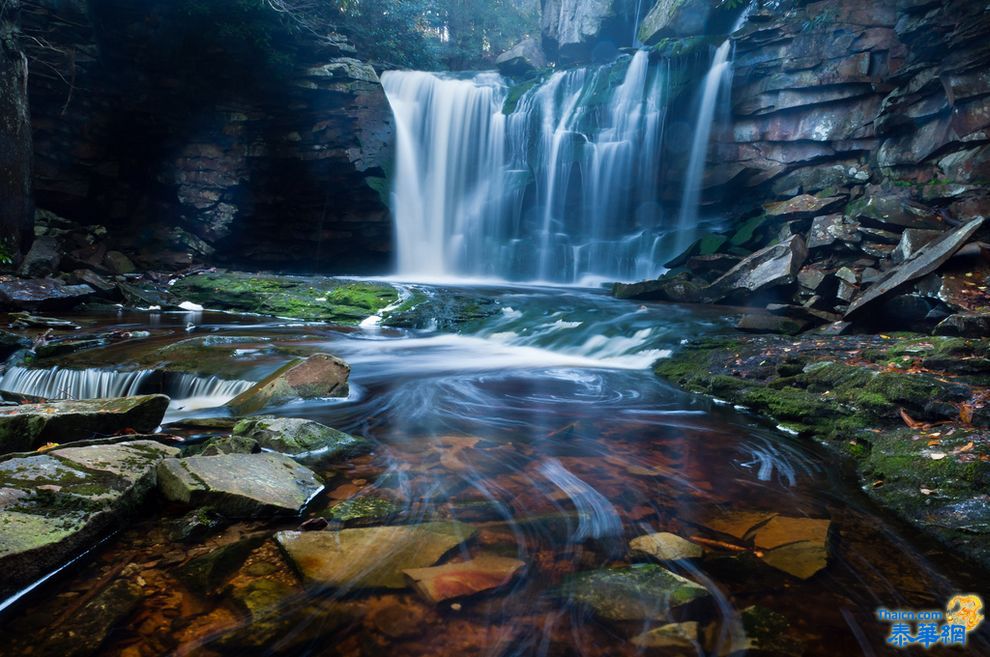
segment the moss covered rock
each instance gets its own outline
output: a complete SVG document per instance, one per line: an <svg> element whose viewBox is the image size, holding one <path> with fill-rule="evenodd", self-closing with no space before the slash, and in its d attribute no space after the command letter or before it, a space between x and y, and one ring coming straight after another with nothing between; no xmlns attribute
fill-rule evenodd
<svg viewBox="0 0 990 657"><path fill-rule="evenodd" d="M605 569L578 573L569 577L562 586L562 593L578 603L589 607L601 618L613 621L671 620L673 610L711 595L706 588L655 564L637 564L625 568Z"/></svg>
<svg viewBox="0 0 990 657"><path fill-rule="evenodd" d="M234 428L234 434L257 442L261 447L291 455L319 452L320 456L331 458L354 454L370 449L370 444L363 438L356 437L311 420L292 418L261 417L242 420Z"/></svg>
<svg viewBox="0 0 990 657"><path fill-rule="evenodd" d="M213 309L260 314L296 319L354 325L398 301L399 295L395 288L388 284L344 280L320 277L280 276L228 272L203 274L180 279L171 289L176 297Z"/></svg>
<svg viewBox="0 0 990 657"><path fill-rule="evenodd" d="M296 399L306 399L336 397L346 397L349 391L348 382L350 367L347 363L329 354L316 354L304 360L291 361L226 404L237 415L246 415L256 412L268 406L280 404Z"/></svg>

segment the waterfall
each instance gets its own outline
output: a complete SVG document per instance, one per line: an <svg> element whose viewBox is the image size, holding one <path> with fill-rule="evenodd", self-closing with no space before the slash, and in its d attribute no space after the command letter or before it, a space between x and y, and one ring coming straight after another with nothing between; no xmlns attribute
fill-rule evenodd
<svg viewBox="0 0 990 657"><path fill-rule="evenodd" d="M729 37L717 48L712 63L702 83L698 111L678 216L675 253L679 254L689 247L696 237L707 156L711 137L721 100L728 114L732 88L734 45ZM740 30L755 6L752 2L741 14L731 29L730 34Z"/></svg>
<svg viewBox="0 0 990 657"><path fill-rule="evenodd" d="M573 283L591 280L635 280L657 275L662 214L656 197L660 147L669 93L667 62L650 67L648 52L643 50L610 64L559 71L521 95L512 114L504 115L501 108L509 93L503 78L487 72L468 79L433 73L389 71L381 78L397 125L397 159L392 200L395 215L399 274L412 277L466 276Z"/></svg>
<svg viewBox="0 0 990 657"><path fill-rule="evenodd" d="M170 396L175 404L188 408L193 402L199 407L220 406L253 385L252 381L228 380L212 376L205 377L192 374L164 372L153 370L119 371L95 369L36 368L10 367L0 379L0 391L13 395L22 395L52 400L67 399L89 399L122 397L161 392Z"/></svg>

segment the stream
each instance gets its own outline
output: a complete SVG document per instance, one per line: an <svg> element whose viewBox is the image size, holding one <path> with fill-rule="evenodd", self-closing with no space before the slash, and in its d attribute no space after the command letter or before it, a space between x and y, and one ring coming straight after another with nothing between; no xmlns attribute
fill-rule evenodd
<svg viewBox="0 0 990 657"><path fill-rule="evenodd" d="M585 600L562 584L576 572L628 564L628 540L659 531L690 537L705 533L711 518L754 513L830 520L827 567L805 580L769 566L751 552L713 549L702 559L665 563L666 568L707 586L712 598L693 618L706 638L678 654L719 655L744 644L743 610L756 605L787 621L773 632L779 654L835 656L893 654L883 643L890 626L875 619L876 608L940 609L954 593L982 589L969 568L876 508L833 454L809 440L796 438L739 409L678 390L653 375L649 365L685 340L729 330L730 323L710 309L620 301L591 289L474 285L460 290L495 300L493 315L464 324L458 333L376 327L347 328L218 313L111 313L70 316L88 331L127 330L147 336L87 352L93 367L112 370L131 361L132 354L200 336L237 344L219 378L229 381L258 380L295 354L330 352L352 364L351 393L347 399L299 401L273 410L277 415L312 419L374 441L374 452L339 463L307 462L328 484L303 517L310 518L352 495L381 497L394 504L397 524L456 519L479 530L460 550L462 557L487 552L520 559L527 569L508 586L478 597L430 606L413 591L321 591L303 588L272 541L260 541L241 566L202 593L184 576L189 561L224 546L298 527L299 519L239 522L192 544L173 539L182 509L153 506L100 547L0 617L0 645L73 622L73 601L120 573L136 573L151 591L105 643L101 655L479 655L653 655L629 639L661 624L648 620L602 623ZM173 404L165 422L227 415L221 405L240 388L189 384L195 393ZM236 593L261 580L277 583L280 593L261 613ZM990 654L983 638L972 636L969 654ZM421 295L435 293L430 286L409 285Z"/></svg>

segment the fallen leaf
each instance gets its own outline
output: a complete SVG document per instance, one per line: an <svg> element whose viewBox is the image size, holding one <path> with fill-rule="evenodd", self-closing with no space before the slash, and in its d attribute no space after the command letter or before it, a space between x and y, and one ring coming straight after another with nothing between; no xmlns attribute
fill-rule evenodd
<svg viewBox="0 0 990 657"><path fill-rule="evenodd" d="M925 423L915 420L907 413L905 409L901 408L899 411L900 416L904 422L908 427L912 429L917 430L923 429L929 427Z"/></svg>
<svg viewBox="0 0 990 657"><path fill-rule="evenodd" d="M969 425L972 423L973 413L973 408L971 404L967 403L962 403L959 405L960 415L960 421L965 424Z"/></svg>
<svg viewBox="0 0 990 657"><path fill-rule="evenodd" d="M940 452L934 452L930 454L929 453L929 458L933 460L941 460L946 458L947 454Z"/></svg>
<svg viewBox="0 0 990 657"><path fill-rule="evenodd" d="M974 447L974 441L969 441L966 445L955 450L954 453L958 454L959 453L964 453L972 451Z"/></svg>

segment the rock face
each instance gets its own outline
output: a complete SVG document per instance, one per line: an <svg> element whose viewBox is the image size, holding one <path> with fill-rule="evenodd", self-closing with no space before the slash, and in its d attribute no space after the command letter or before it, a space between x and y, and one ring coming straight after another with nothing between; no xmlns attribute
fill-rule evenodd
<svg viewBox="0 0 990 657"><path fill-rule="evenodd" d="M525 75L547 67L547 61L540 44L536 38L528 37L498 57L496 61L496 65L500 72L506 75Z"/></svg>
<svg viewBox="0 0 990 657"><path fill-rule="evenodd" d="M128 430L140 433L151 433L159 426L169 404L169 397L162 395L147 395L124 398L85 400L22 405L0 409L0 453L30 450L49 442L60 444L100 437L116 435Z"/></svg>
<svg viewBox="0 0 990 657"><path fill-rule="evenodd" d="M432 566L445 554L473 536L476 530L462 523L452 522L437 522L416 525L347 529L336 532L281 532L276 535L277 542L306 581L313 585L349 589L374 588L405 588L408 584L402 571Z"/></svg>
<svg viewBox="0 0 990 657"><path fill-rule="evenodd" d="M0 581L0 597L4 597L57 568L86 546L94 543L119 520L135 508L155 485L157 464L164 458L176 455L179 450L149 441L133 441L120 443L58 449L45 454L9 459L0 463L0 558L4 576Z"/></svg>
<svg viewBox="0 0 990 657"><path fill-rule="evenodd" d="M184 504L199 506L209 505L229 517L253 517L275 515L291 515L299 513L312 498L323 489L323 485L313 472L284 455L268 453L254 454L229 454L217 456L204 456L165 460L158 467L158 481L160 489L167 499Z"/></svg>
<svg viewBox="0 0 990 657"><path fill-rule="evenodd" d="M664 38L677 37L696 36L704 34L705 27L712 9L712 4L706 0L659 0L648 13L640 25L639 40L646 45L653 45Z"/></svg>
<svg viewBox="0 0 990 657"><path fill-rule="evenodd" d="M143 267L163 263L177 267L208 259L311 270L355 272L386 264L391 243L388 213L383 197L385 169L391 154L391 114L373 67L355 58L354 48L338 35L318 36L301 29L288 38L277 31L283 20L275 11L258 15L271 39L247 54L269 60L246 63L239 40L224 39L166 0L153 0L140 13L124 2L109 0L93 7L81 0L45 4L25 18L25 27L47 44L24 44L32 69L44 68L49 74L31 76L29 86L36 161L34 180L37 204L78 221L105 224L115 242ZM190 58L174 57L175 43L208 39L193 68L181 64ZM231 24L236 34L256 28Z"/></svg>
<svg viewBox="0 0 990 657"><path fill-rule="evenodd" d="M28 97L25 91L28 79L28 62L21 48L19 30L19 1L5 4L0 20L0 173L0 238L6 240L11 256L16 256L32 240L33 208L31 195L32 165L32 146Z"/></svg>
<svg viewBox="0 0 990 657"><path fill-rule="evenodd" d="M242 415L250 414L268 406L283 403L295 399L305 399L347 396L350 368L347 363L331 355L325 354L316 354L303 361L297 360L289 363L232 400L226 405L236 413Z"/></svg>
<svg viewBox="0 0 990 657"><path fill-rule="evenodd" d="M594 57L593 49L604 41L612 40L612 49L607 52L613 55L615 46L628 45L629 37L627 30L636 3L625 0L541 0L542 10L542 34L544 46L548 53L565 62L585 61Z"/></svg>
<svg viewBox="0 0 990 657"><path fill-rule="evenodd" d="M291 455L319 452L319 456L331 458L365 451L370 448L368 441L337 430L314 421L304 419L267 417L246 419L234 426L234 435L255 440L261 447Z"/></svg>

